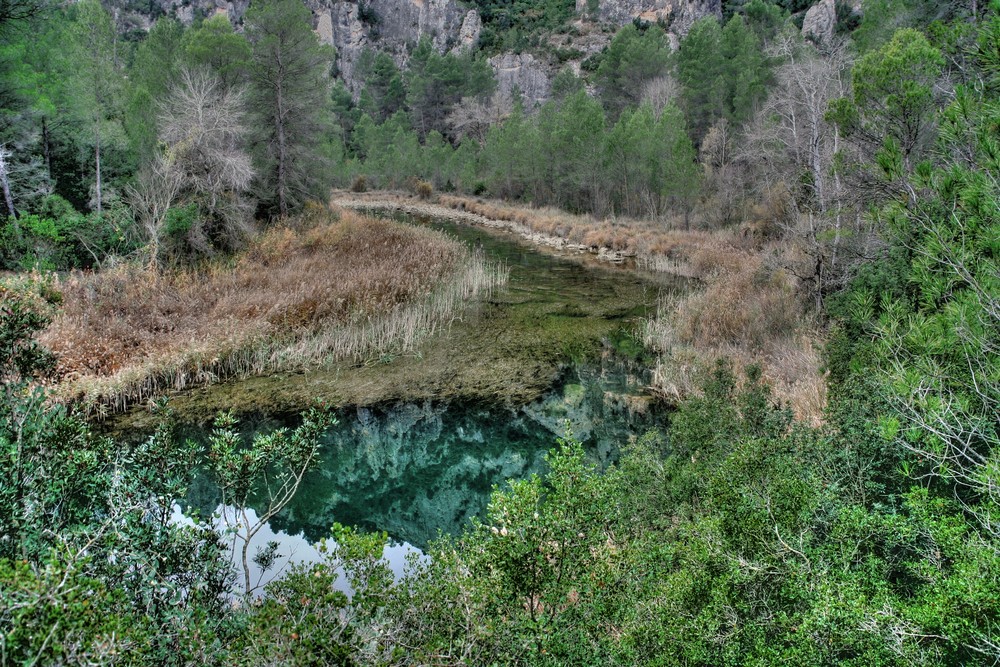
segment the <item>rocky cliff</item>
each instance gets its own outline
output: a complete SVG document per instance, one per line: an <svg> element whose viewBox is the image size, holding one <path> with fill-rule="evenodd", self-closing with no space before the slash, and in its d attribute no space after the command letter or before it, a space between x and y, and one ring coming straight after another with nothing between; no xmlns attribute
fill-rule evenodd
<svg viewBox="0 0 1000 667"><path fill-rule="evenodd" d="M810 8L805 12L802 28L802 35L818 44L823 44L831 42L835 36L838 20L838 3L852 13L859 17L862 10L861 0L849 0L844 3L839 3L834 0L822 0Z"/></svg>
<svg viewBox="0 0 1000 667"><path fill-rule="evenodd" d="M393 56L399 66L404 67L410 51L417 42L425 37L429 38L436 49L441 52L475 48L482 24L477 12L464 7L454 0L369 0L365 2L329 2L322 0L307 0L314 14L316 29L322 41L336 47L338 54L338 68L348 87L357 93L361 83L354 74L356 64L363 50L370 48L386 52Z"/></svg>
<svg viewBox="0 0 1000 667"><path fill-rule="evenodd" d="M621 25L625 25L637 18L651 22L661 21L667 25L670 32L682 37L696 20L708 15L722 16L722 0L576 0L576 10L578 15L588 17L593 20Z"/></svg>
<svg viewBox="0 0 1000 667"><path fill-rule="evenodd" d="M314 28L322 41L336 48L338 70L348 87L357 92L361 83L355 76L356 63L364 49L371 48L390 53L400 66L404 66L410 50L423 37L428 37L439 51L471 49L477 44L482 23L477 12L453 0L369 0L357 1L303 0L313 13ZM153 14L129 11L121 0L105 0L112 10L116 10L119 25L132 28L148 29L154 15L172 15L188 25L198 18L223 13L237 26L241 24L250 0L155 0Z"/></svg>
<svg viewBox="0 0 1000 667"><path fill-rule="evenodd" d="M477 11L458 0L303 0L314 14L314 28L322 41L336 47L338 71L348 88L357 93L363 84L356 75L356 66L362 52L368 48L390 53L400 67L405 67L410 51L426 35L440 52L475 49L483 24ZM665 22L674 36L682 36L694 21L706 15L721 15L721 0L576 0L579 25L587 37L586 44L574 45L584 57L600 50L611 38L614 30L586 29L602 25L621 26L637 18ZM226 14L235 25L240 25L250 0L153 0L151 12L138 12L128 8L135 5L121 0L104 0L115 14L119 26L130 29L148 29L156 15L173 15L185 23L216 14ZM517 89L529 105L548 99L552 76L565 64L579 70L579 61L551 62L531 54L502 53L490 58L501 94Z"/></svg>

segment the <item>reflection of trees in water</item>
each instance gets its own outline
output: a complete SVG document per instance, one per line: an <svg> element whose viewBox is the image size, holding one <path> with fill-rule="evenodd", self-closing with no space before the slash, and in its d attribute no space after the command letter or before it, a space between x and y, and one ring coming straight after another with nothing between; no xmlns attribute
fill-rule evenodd
<svg viewBox="0 0 1000 667"><path fill-rule="evenodd" d="M633 410L642 382L617 363L571 368L543 399L517 409L480 403L402 404L345 410L338 415L340 422L325 435L318 466L305 477L297 495L283 513L272 520L272 529L295 535L301 533L311 542L328 536L333 522L387 532L392 538L422 548L440 533L458 533L472 517L483 514L494 485L503 486L508 479L522 478L543 470L545 454L565 431L566 421L594 458L605 466L617 458L619 446L660 422L653 413ZM297 424L297 416L280 420L253 416L241 422L248 434ZM216 491L203 482L193 488L190 503L208 513L219 503Z"/></svg>
<svg viewBox="0 0 1000 667"><path fill-rule="evenodd" d="M427 405L406 404L387 408L361 409L342 418L343 426L330 432L322 452L322 468L306 479L295 502L276 524L293 533L301 530L311 538L323 536L333 522L386 531L395 538L422 547L440 532L456 532L471 518L484 510L492 487L506 479L522 477L541 469L542 457L553 439L510 409L489 410L470 406Z"/></svg>
<svg viewBox="0 0 1000 667"><path fill-rule="evenodd" d="M654 417L631 410L625 393L637 389L621 369L576 368L542 400L519 409L470 404L404 404L388 407L362 408L341 416L341 426L329 433L321 455L322 466L304 481L298 498L274 524L291 533L302 531L312 540L324 536L333 522L388 532L393 538L423 547L440 532L457 534L472 517L483 514L493 486L543 470L544 456L563 432L566 421L603 466L616 459L619 445L657 423Z"/></svg>

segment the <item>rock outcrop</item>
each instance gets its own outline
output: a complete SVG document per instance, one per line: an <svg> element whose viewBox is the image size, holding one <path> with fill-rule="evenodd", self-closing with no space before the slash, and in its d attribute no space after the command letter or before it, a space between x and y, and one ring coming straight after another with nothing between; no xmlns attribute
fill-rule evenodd
<svg viewBox="0 0 1000 667"><path fill-rule="evenodd" d="M427 37L439 52L465 53L475 49L483 26L480 14L455 0L303 0L313 13L315 30L322 41L337 49L337 70L351 92L359 93L363 84L356 72L361 53L370 48L389 53L400 68L405 68L410 52L420 39ZM708 15L721 16L721 0L576 0L577 13L581 18L623 26L637 18L653 22L661 20L667 24L672 45L685 34L695 20ZM503 53L490 58L502 96L517 89L528 107L546 100L550 94L550 82L558 69L566 65L579 71L580 60L601 50L612 34L596 27L582 37L574 40L573 47L583 54L579 59L562 64L550 64L531 54ZM251 0L154 0L154 11L138 12L122 0L104 0L113 11L119 26L124 29L149 30L152 14L173 15L186 24L216 14L224 14L237 26L241 25ZM833 7L834 0L824 0L820 5Z"/></svg>
<svg viewBox="0 0 1000 667"><path fill-rule="evenodd" d="M337 51L337 67L340 75L353 91L360 83L355 75L356 64L361 54L370 44L368 31L360 18L360 6L354 3L338 2L327 8L316 11L316 29L321 41L335 47Z"/></svg>
<svg viewBox="0 0 1000 667"><path fill-rule="evenodd" d="M803 36L818 44L828 43L835 37L838 20L837 11L838 0L821 0L806 11L803 22L802 31ZM861 0L850 0L844 4L857 16L862 10Z"/></svg>
<svg viewBox="0 0 1000 667"><path fill-rule="evenodd" d="M530 109L537 103L544 102L550 96L550 82L546 67L530 54L524 53L520 54L504 53L489 59L497 82L497 91L507 96L515 91L519 92L526 108Z"/></svg>
<svg viewBox="0 0 1000 667"><path fill-rule="evenodd" d="M371 48L390 53L399 66L404 67L410 51L421 38L428 37L438 52L472 50L477 46L482 23L479 13L452 0L303 0L314 16L314 28L322 41L336 48L338 69L348 87L357 93L361 84L355 76L356 64L364 49ZM241 24L249 5L249 0L156 0L155 13L174 16L186 24L216 14L225 14L237 27ZM148 30L152 22L149 14L132 10L122 0L105 0L115 15L119 25L126 28Z"/></svg>
<svg viewBox="0 0 1000 667"><path fill-rule="evenodd" d="M339 72L350 89L357 93L362 83L355 75L356 65L365 48L374 48L391 54L399 67L404 67L411 49L422 38L428 38L439 52L475 48L482 24L477 12L465 9L454 0L373 0L363 3L321 0L307 0L316 18L316 30L322 40L337 49Z"/></svg>
<svg viewBox="0 0 1000 667"><path fill-rule="evenodd" d="M802 32L805 37L819 43L826 43L833 37L837 20L835 0L822 0L817 4L812 6L806 13L803 21Z"/></svg>
<svg viewBox="0 0 1000 667"><path fill-rule="evenodd" d="M469 10L465 17L459 32L458 43L452 50L454 52L466 52L472 50L477 46L482 27L482 22L479 13L475 10Z"/></svg>
<svg viewBox="0 0 1000 667"><path fill-rule="evenodd" d="M613 23L617 25L624 25L637 18L651 22L662 21L668 25L670 32L680 36L685 35L695 21L707 15L722 16L722 0L576 0L576 9L578 14L597 21Z"/></svg>

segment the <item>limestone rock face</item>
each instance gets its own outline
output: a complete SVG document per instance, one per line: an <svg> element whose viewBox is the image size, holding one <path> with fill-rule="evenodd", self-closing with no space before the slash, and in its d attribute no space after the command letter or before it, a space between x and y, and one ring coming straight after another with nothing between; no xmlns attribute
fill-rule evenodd
<svg viewBox="0 0 1000 667"><path fill-rule="evenodd" d="M337 52L337 70L351 92L359 93L363 85L357 73L357 63L365 48L387 52L401 68L405 68L410 53L421 38L428 37L437 51L457 53L474 50L483 26L479 13L456 0L302 0L313 13L315 30L321 41L334 47ZM669 26L669 38L674 46L696 20L708 15L721 16L721 0L575 0L580 19L624 25L638 18L649 21L664 20ZM551 79L563 65L579 70L580 61L605 47L612 36L595 26L572 44L583 56L562 65L546 62L530 54L503 53L490 59L501 95L517 89L528 107L548 99ZM150 16L161 13L174 16L186 24L216 14L226 15L237 28L241 28L250 0L154 0L156 12L136 12L123 0L105 0L121 28L148 30L152 23ZM829 5L833 14L833 0L823 0L820 6Z"/></svg>
<svg viewBox="0 0 1000 667"><path fill-rule="evenodd" d="M637 18L651 22L662 20L668 24L671 32L679 36L685 35L695 21L705 16L712 15L722 17L722 0L576 0L576 9L578 14L598 21L624 25Z"/></svg>
<svg viewBox="0 0 1000 667"><path fill-rule="evenodd" d="M818 4L814 5L806 12L803 23L802 32L805 37L810 38L819 43L827 42L833 38L837 19L836 14L835 0L822 0Z"/></svg>
<svg viewBox="0 0 1000 667"><path fill-rule="evenodd" d="M328 8L316 10L316 30L321 41L335 47L337 51L337 66L340 74L352 90L356 82L355 71L358 59L363 51L370 43L367 29L360 19L358 3L337 2Z"/></svg>
<svg viewBox="0 0 1000 667"><path fill-rule="evenodd" d="M349 88L357 93L362 83L355 78L356 64L364 48L373 48L390 53L399 66L404 66L409 53L421 38L428 37L439 52L469 50L478 43L482 22L478 12L461 5L455 0L303 0L314 16L314 28L322 41L336 48L339 71ZM249 0L154 0L162 14L175 16L188 25L199 18L224 13L239 29L249 5ZM148 30L152 23L148 15L126 9L127 5L119 0L109 0L120 26Z"/></svg>
<svg viewBox="0 0 1000 667"><path fill-rule="evenodd" d="M437 51L444 52L457 44L459 35L467 17L468 11L454 0L371 0L364 4L373 23L372 29L377 35L378 40L386 46L397 47L415 43L425 36L429 37Z"/></svg>
<svg viewBox="0 0 1000 667"><path fill-rule="evenodd" d="M493 67L498 92L506 95L516 90L520 92L526 108L530 109L537 103L544 102L550 95L550 81L545 67L533 55L525 53L520 54L504 53L489 59L489 64Z"/></svg>
<svg viewBox="0 0 1000 667"><path fill-rule="evenodd" d="M206 17L219 13L225 13L233 22L241 22L244 15L249 5L249 0L159 0L160 5L166 14L175 14L181 22L189 23L197 17Z"/></svg>
<svg viewBox="0 0 1000 667"><path fill-rule="evenodd" d="M466 52L472 50L477 45L482 28L482 22L477 10L470 10L464 18L459 32L458 43L452 50L452 52Z"/></svg>
<svg viewBox="0 0 1000 667"><path fill-rule="evenodd" d="M358 93L362 83L355 74L358 60L365 48L374 48L389 53L400 67L404 66L410 51L421 38L428 37L438 52L472 47L477 43L482 23L476 10L466 10L454 0L371 0L365 3L323 0L306 0L316 18L316 29L322 41L336 47L338 54L338 69L349 89Z"/></svg>

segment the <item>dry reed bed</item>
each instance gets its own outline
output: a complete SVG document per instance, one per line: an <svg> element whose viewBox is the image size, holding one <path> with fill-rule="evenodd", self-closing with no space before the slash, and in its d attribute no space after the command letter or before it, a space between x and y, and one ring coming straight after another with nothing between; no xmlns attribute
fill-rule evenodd
<svg viewBox="0 0 1000 667"><path fill-rule="evenodd" d="M619 261L626 257L634 257L644 266L681 275L692 275L688 256L702 246L712 247L717 244L715 233L698 230L671 229L667 222L624 218L600 220L588 215L575 215L553 208L535 208L476 198L440 195L432 203L401 192L354 193L338 191L333 194L332 203L337 206L359 210L397 210L411 214L432 216L505 230L516 234L538 245L568 250L587 251L611 261Z"/></svg>
<svg viewBox="0 0 1000 667"><path fill-rule="evenodd" d="M804 309L793 279L783 271L770 266L762 255L749 255L740 264L720 267L703 278L704 288L671 302L661 303L657 316L644 325L645 344L658 352L658 362L654 372L653 385L658 393L674 401L694 392L706 370L722 357L732 360L738 369L753 364L761 365L765 381L770 383L778 400L791 407L798 418L813 423L821 421L825 403L825 378L820 372L819 346L821 339L818 326Z"/></svg>
<svg viewBox="0 0 1000 667"><path fill-rule="evenodd" d="M337 216L311 214L310 221L267 231L229 264L218 263L204 269L160 274L130 265L95 274L74 274L63 280L64 308L41 338L59 357L57 397L80 403L91 416L121 410L171 389L349 360L360 362L388 353L412 351L420 338L448 325L471 299L488 294L506 281L506 272L441 234L344 211Z"/></svg>

